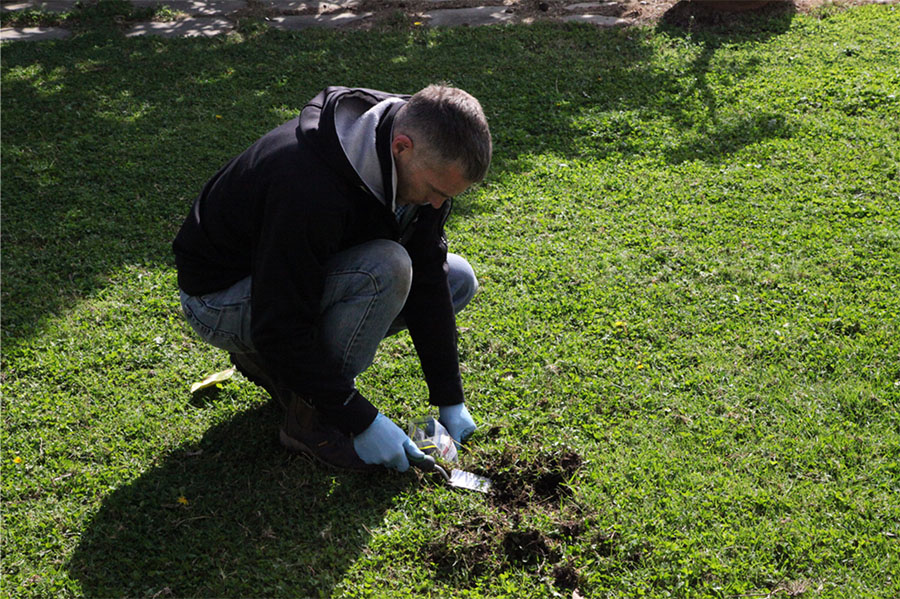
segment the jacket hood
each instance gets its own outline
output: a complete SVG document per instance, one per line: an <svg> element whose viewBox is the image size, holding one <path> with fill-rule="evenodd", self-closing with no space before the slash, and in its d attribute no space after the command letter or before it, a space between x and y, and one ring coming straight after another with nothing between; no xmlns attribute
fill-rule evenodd
<svg viewBox="0 0 900 599"><path fill-rule="evenodd" d="M354 186L362 188L389 209L393 210L396 190L396 172L390 147L394 117L397 111L410 96L394 94L361 88L328 87L309 102L301 112L297 134L318 151L323 160Z"/></svg>

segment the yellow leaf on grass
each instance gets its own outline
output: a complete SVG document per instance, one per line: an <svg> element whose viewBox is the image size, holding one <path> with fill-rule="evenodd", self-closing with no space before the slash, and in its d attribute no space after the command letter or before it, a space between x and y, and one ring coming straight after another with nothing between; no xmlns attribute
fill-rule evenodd
<svg viewBox="0 0 900 599"><path fill-rule="evenodd" d="M212 374L203 379L202 381L192 384L190 391L193 393L225 381L232 377L235 371L234 367Z"/></svg>

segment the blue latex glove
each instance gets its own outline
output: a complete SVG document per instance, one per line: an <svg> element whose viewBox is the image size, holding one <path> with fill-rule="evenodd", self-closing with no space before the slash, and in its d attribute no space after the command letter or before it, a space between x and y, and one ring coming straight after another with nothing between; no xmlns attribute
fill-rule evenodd
<svg viewBox="0 0 900 599"><path fill-rule="evenodd" d="M464 403L460 403L453 405L439 407L439 420L457 443L461 443L465 441L473 434L477 427L473 419L469 413Z"/></svg>
<svg viewBox="0 0 900 599"><path fill-rule="evenodd" d="M353 438L354 449L361 459L368 464L380 464L404 473L409 467L409 458L418 461L424 460L425 455L401 429L387 417L379 413L370 426L361 433Z"/></svg>

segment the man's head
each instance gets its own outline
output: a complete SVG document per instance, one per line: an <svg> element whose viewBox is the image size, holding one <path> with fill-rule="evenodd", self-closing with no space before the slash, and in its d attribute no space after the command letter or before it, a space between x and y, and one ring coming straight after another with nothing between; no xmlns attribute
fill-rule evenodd
<svg viewBox="0 0 900 599"><path fill-rule="evenodd" d="M461 89L433 84L417 93L399 110L395 118L391 147L398 174L397 204L430 204L437 209L448 198L461 193L473 183L482 180L486 174L491 160L492 146L488 125L480 104L475 98Z"/></svg>

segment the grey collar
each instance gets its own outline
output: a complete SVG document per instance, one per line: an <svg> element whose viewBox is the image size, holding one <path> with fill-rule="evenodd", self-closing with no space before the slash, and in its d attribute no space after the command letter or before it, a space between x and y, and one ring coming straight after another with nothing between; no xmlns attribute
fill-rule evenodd
<svg viewBox="0 0 900 599"><path fill-rule="evenodd" d="M385 198L385 187L382 175L381 167L376 149L376 129L383 115L393 104L406 101L400 98L388 98L372 106L362 98L349 95L336 106L334 116L336 130L342 149L353 168L370 192L386 205L390 206L393 211L396 207L396 192L397 174L392 155L392 183L393 197Z"/></svg>

